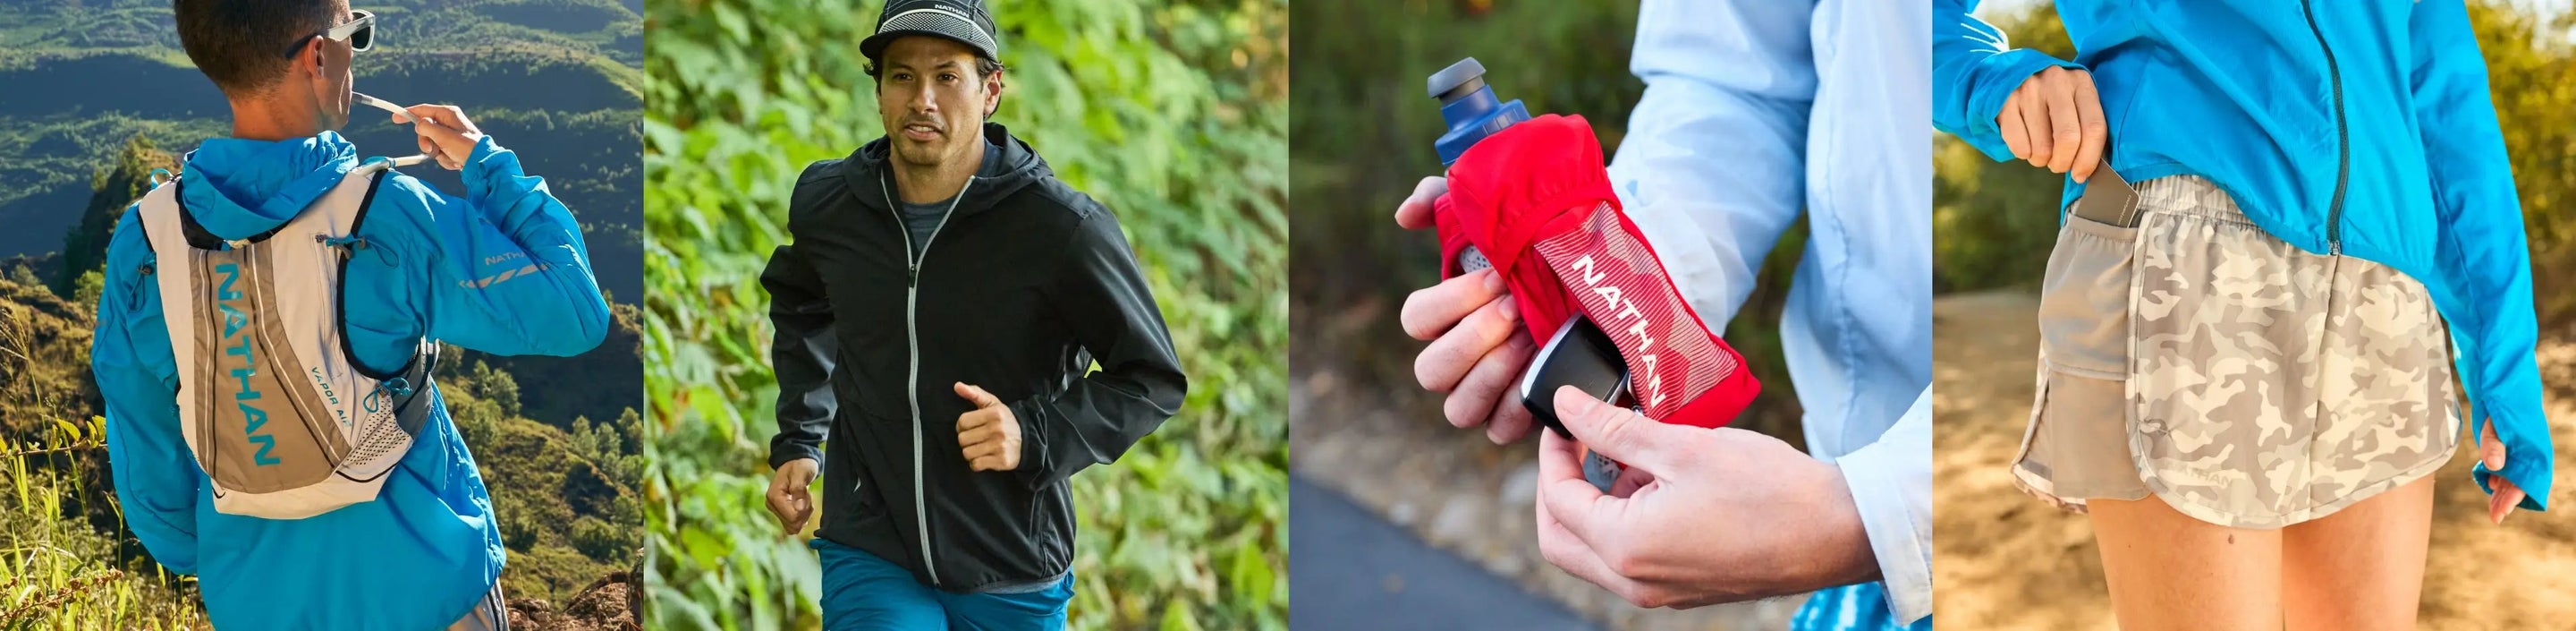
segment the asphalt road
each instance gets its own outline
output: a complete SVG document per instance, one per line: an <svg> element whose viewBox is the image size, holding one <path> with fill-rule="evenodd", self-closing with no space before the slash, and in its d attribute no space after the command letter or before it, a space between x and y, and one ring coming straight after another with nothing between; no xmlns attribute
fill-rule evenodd
<svg viewBox="0 0 2576 631"><path fill-rule="evenodd" d="M1299 628L1363 630L1384 629L1423 630L1589 630L1598 628L1560 604L1539 597L1461 557L1432 546L1340 494L1292 474L1290 526L1296 540L1291 550L1291 618Z"/></svg>

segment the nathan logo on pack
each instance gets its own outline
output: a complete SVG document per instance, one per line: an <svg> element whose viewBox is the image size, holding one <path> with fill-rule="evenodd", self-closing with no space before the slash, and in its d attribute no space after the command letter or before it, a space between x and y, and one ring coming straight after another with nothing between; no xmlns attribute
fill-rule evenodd
<svg viewBox="0 0 2576 631"><path fill-rule="evenodd" d="M262 392L253 385L251 377L257 374L255 353L247 330L248 318L241 308L242 294L235 288L240 276L240 265L225 262L213 268L222 277L216 289L216 305L223 317L222 347L225 355L238 357L238 364L230 366L229 373L240 385L232 395L244 419L243 432L248 442L260 446L252 456L253 466L271 466L282 462L272 455L275 444L274 436L264 432L269 417L261 401Z"/></svg>
<svg viewBox="0 0 2576 631"><path fill-rule="evenodd" d="M346 261L367 244L354 236L385 168L376 163L351 170L335 187L274 231L225 241L199 225L179 200L185 177L155 187L139 204L139 220L156 260L149 272L159 289L180 383L178 399L183 435L214 488L214 506L220 513L297 520L377 497L385 475L409 449L433 400L428 380L438 345L425 339L400 370L377 373L358 363L347 348L342 327L341 283Z"/></svg>

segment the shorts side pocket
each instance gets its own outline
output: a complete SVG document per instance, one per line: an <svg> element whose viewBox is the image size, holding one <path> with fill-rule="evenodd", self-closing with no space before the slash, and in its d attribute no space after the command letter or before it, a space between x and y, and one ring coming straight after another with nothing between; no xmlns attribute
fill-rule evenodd
<svg viewBox="0 0 2576 631"><path fill-rule="evenodd" d="M2125 228L2069 215L2049 258L2043 278L2038 320L2041 337L2041 354L2049 367L2072 374L2100 379L2126 380L2129 368L2129 326L2138 228Z"/></svg>

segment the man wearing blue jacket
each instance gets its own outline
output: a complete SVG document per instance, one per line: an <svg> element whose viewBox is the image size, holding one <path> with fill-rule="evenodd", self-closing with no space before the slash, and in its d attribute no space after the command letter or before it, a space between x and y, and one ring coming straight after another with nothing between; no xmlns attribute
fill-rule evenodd
<svg viewBox="0 0 2576 631"><path fill-rule="evenodd" d="M2043 394L2015 474L2027 491L2090 514L2123 628L2411 628L2421 587L2432 503L2428 474L2447 458L2461 427L2449 384L2454 368L2468 399L2466 428L2481 446L2475 480L2490 491L2489 518L2499 522L2515 508L2546 509L2554 459L2535 360L2536 322L2522 214L2481 56L2464 2L2266 2L2219 0L2153 7L2085 0L2056 3L2077 52L2072 61L2010 46L1999 32L1970 16L1974 1L1935 2L1933 122L1998 161L2018 158L2069 176L2063 202L2074 205L2093 188L2134 189L2143 220L2124 227L2066 215L2041 307ZM2092 283L2060 269L2128 269L2134 256L2139 288L2096 295L2139 305L2088 310L2068 299ZM2077 331L2105 323L2117 348L2089 349ZM2119 237L2109 260L2080 250L2101 235ZM2082 369L2090 353L2112 355L2111 371ZM2308 330L2253 331L2269 322L2307 322ZM2344 407L2338 403L2388 396L2397 403ZM2104 406L2077 413L2087 390Z"/></svg>
<svg viewBox="0 0 2576 631"><path fill-rule="evenodd" d="M498 585L505 554L493 506L473 460L430 384L410 383L428 397L426 419L373 498L301 519L271 519L217 511L216 494L181 428L180 373L201 367L177 365L156 275L175 274L182 262L157 260L152 240L178 237L147 233L135 207L118 222L108 248L92 362L106 406L113 479L126 521L155 560L176 573L196 575L210 620L221 629L499 629L507 624ZM386 171L363 201L341 276L342 351L360 372L397 370L425 338L498 354L572 355L595 347L610 317L593 277L578 223L538 178L522 174L518 160L450 106L408 107L424 153L462 174L465 196L450 196L406 175ZM362 164L358 149L333 130L349 122L352 56L372 44L372 18L339 0L177 1L174 16L188 56L224 93L234 113L231 137L208 139L186 157L176 197L192 243L204 238L218 249L259 239L306 213Z"/></svg>

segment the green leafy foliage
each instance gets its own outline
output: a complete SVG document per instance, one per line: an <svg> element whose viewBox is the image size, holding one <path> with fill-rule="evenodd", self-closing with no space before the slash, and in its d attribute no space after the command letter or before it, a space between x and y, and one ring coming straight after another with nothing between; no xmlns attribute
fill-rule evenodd
<svg viewBox="0 0 2576 631"><path fill-rule="evenodd" d="M1159 300L1192 383L1182 413L1112 466L1093 468L1073 478L1079 528L1073 625L1079 628L1280 628L1286 616L1286 353L1286 2L1282 0L1105 0L1092 2L998 3L1008 83L997 119L1036 148L1063 179L1117 211ZM762 502L777 386L769 368L767 300L754 281L773 248L789 240L783 225L791 187L806 163L840 156L882 134L857 44L873 27L878 7L771 0L654 0L647 3L646 151L648 471L651 626L670 628L807 629L817 624L818 571L812 553L780 532Z"/></svg>

